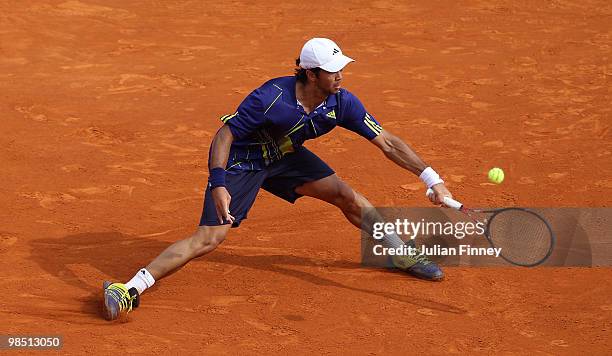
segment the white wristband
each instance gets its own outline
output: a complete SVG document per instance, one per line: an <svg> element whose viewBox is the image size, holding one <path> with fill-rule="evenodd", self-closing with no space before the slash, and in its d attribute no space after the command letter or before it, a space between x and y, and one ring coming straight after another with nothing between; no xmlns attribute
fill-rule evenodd
<svg viewBox="0 0 612 356"><path fill-rule="evenodd" d="M444 182L436 172L430 167L428 167L420 174L420 178L428 188L430 188L435 185L437 184L444 183Z"/></svg>

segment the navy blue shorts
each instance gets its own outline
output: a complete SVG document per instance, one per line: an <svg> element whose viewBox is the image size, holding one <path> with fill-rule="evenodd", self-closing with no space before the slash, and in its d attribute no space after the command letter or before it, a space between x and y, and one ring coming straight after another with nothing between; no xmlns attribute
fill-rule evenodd
<svg viewBox="0 0 612 356"><path fill-rule="evenodd" d="M228 173L226 177L226 187L231 196L230 209L231 215L236 217L232 227L238 227L242 220L247 218L247 214L254 202L260 187L265 190L293 204L301 195L295 192L295 188L309 182L318 180L329 176L335 173L326 163L313 153L304 147L299 147L295 152L289 153L279 160L260 171L245 171ZM203 211L200 221L200 225L214 226L221 225L218 220L211 190L207 188L205 194Z"/></svg>

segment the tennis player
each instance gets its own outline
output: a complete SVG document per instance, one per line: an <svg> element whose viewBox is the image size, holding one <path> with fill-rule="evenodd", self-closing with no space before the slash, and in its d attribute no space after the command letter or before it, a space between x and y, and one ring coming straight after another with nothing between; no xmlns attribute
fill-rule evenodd
<svg viewBox="0 0 612 356"><path fill-rule="evenodd" d="M439 175L430 167L402 140L385 129L365 108L357 97L342 87L343 69L354 60L344 55L336 43L326 38L313 38L305 43L296 62L297 68L294 76L276 78L268 81L248 95L234 113L221 117L223 124L212 141L209 156L209 180L204 199L204 205L198 230L191 237L175 242L125 284L106 281L103 285L105 318L113 320L137 307L140 295L157 281L192 260L212 251L223 242L230 228L239 226L246 217L261 188L291 203L303 196L313 197L338 207L353 225L361 228L361 209L374 207L365 197L355 191L335 174L334 170L312 152L303 146L305 141L319 137L339 126L359 134L380 149L389 160L420 177L426 186L435 192L430 198L436 205L451 195ZM395 266L414 276L429 280L442 280L443 273L437 264L420 255L405 258ZM400 247L405 243L395 234L384 235L383 242L392 247Z"/></svg>

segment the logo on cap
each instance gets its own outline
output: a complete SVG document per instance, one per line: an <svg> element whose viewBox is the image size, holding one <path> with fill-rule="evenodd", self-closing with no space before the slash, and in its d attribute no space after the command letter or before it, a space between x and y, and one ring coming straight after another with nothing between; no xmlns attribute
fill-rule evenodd
<svg viewBox="0 0 612 356"><path fill-rule="evenodd" d="M348 64L354 60L346 56L345 56L339 46L330 39L322 38L312 38L305 43L300 54L300 67L306 69L310 69L318 67L328 72L334 73L343 69Z"/></svg>

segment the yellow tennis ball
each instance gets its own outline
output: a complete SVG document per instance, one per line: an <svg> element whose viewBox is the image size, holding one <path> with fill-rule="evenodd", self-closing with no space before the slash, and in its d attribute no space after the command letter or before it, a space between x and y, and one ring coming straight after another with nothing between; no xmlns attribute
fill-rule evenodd
<svg viewBox="0 0 612 356"><path fill-rule="evenodd" d="M504 178L504 173L502 169L496 167L491 169L488 173L488 178L492 183L499 184L503 182Z"/></svg>

